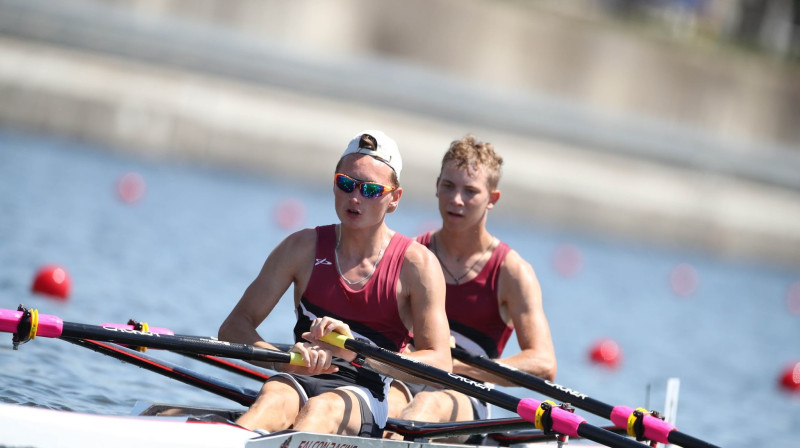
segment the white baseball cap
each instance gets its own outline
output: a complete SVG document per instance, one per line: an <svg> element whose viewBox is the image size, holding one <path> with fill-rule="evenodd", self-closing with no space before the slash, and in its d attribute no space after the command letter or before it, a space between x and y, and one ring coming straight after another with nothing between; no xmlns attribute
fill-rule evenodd
<svg viewBox="0 0 800 448"><path fill-rule="evenodd" d="M399 180L402 167L402 159L398 148L396 142L381 131L377 130L366 130L355 136L349 143L341 158L351 154L363 154L372 156L374 158L383 162L393 169ZM375 149L363 147L359 146L364 134L373 137L377 144Z"/></svg>

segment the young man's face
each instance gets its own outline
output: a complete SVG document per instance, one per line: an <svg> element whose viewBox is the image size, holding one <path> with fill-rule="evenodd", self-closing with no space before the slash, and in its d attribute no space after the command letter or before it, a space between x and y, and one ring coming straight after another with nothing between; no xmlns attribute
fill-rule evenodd
<svg viewBox="0 0 800 448"><path fill-rule="evenodd" d="M392 189L392 168L368 155L353 154L347 156L343 159L337 174L343 174L344 178L334 182L333 188L335 199L335 205L337 214L342 223L358 227L368 227L381 223L387 212L391 212L396 209L402 192L399 188L386 192L376 197L366 197L361 193L366 192L369 196L381 190L381 186L373 185L362 186L360 182L370 182L382 185L384 191Z"/></svg>
<svg viewBox="0 0 800 448"><path fill-rule="evenodd" d="M496 199L492 198L492 193L489 189L486 170L481 166L476 170L456 167L455 162L449 161L444 164L440 176L437 180L437 196L439 200L439 209L444 225L465 226L471 226L479 223L488 209L492 208Z"/></svg>

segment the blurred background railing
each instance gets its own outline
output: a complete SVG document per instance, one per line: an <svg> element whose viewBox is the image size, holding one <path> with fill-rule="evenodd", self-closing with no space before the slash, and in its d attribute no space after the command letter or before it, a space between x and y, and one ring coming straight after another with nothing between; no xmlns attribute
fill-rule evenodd
<svg viewBox="0 0 800 448"><path fill-rule="evenodd" d="M695 247L723 256L800 265L800 27L800 3L790 0L610 0L606 1L352 0L332 2L260 0L195 1L117 0L0 0L0 128L87 141L113 150L135 152L143 156L215 164L273 175L302 175L310 182L325 183L344 142L363 128L380 127L397 139L408 162L403 181L410 201L430 201L439 158L450 141L470 132L495 143L508 162L502 185L504 200L496 214L620 238Z"/></svg>

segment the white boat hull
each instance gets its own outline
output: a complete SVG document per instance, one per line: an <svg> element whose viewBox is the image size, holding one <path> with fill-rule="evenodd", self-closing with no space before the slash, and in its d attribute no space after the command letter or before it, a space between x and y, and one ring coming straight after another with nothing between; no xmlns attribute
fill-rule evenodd
<svg viewBox="0 0 800 448"><path fill-rule="evenodd" d="M54 410L27 406L0 403L0 448L58 448L62 447L79 448L182 448L341 448L429 448L433 446L454 447L458 445L367 438L291 431L286 431L263 435L223 421L192 421L185 416L113 416ZM554 446L556 442L541 442L534 446ZM582 440L579 446L598 446ZM573 441L569 446L577 446Z"/></svg>

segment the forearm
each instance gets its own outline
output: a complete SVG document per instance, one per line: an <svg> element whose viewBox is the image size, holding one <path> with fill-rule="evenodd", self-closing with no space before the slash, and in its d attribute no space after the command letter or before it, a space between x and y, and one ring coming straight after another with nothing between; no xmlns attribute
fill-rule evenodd
<svg viewBox="0 0 800 448"><path fill-rule="evenodd" d="M218 333L218 338L223 341L253 345L262 348L275 349L275 347L264 341L253 326L246 317L240 317L232 313L223 323L220 327ZM275 371L277 367L272 362L248 361L252 364Z"/></svg>
<svg viewBox="0 0 800 448"><path fill-rule="evenodd" d="M543 355L530 351L524 351L506 358L492 360L493 361L540 378L553 381L556 374L556 363L555 356ZM492 383L503 386L515 386L511 382L484 370L456 360L454 363L454 372L464 376L468 376L475 379Z"/></svg>

